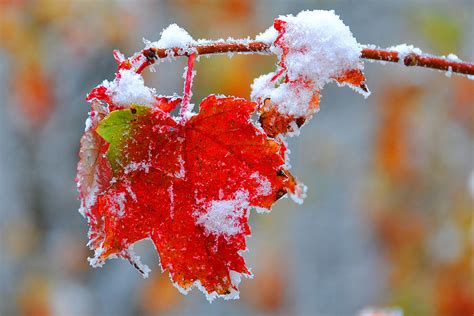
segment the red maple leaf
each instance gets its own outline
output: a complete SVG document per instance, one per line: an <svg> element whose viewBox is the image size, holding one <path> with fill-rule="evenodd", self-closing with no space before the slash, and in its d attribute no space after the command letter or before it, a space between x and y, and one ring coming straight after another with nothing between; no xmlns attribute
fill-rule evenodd
<svg viewBox="0 0 474 316"><path fill-rule="evenodd" d="M223 296L227 298L237 297L240 275L251 276L240 253L246 250L246 238L250 233L248 222L249 208L255 207L269 210L273 203L288 192L297 193L297 184L285 166L285 146L279 141L271 139L249 119L257 104L243 99L210 95L201 104L199 113L188 120L175 119L167 112L174 107L171 100L162 99L152 107L132 106L111 111L106 117L96 108L91 112L91 123L81 143L81 161L78 168L78 182L81 194L82 207L90 225L90 246L96 252L91 264L101 266L107 258L117 256L130 260L142 273L147 273L131 252L131 247L137 240L152 239L159 254L162 268L169 271L173 282L182 290L187 291L195 284L201 287L210 297Z"/></svg>

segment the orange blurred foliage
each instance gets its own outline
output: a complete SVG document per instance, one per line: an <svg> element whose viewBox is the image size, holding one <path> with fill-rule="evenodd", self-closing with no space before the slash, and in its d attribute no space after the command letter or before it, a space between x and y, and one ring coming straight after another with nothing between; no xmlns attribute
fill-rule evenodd
<svg viewBox="0 0 474 316"><path fill-rule="evenodd" d="M375 147L375 158L378 168L392 178L405 178L409 177L413 170L411 168L410 145L409 141L410 137L410 133L407 124L408 119L412 114L418 98L421 92L419 88L415 86L396 86L394 85L381 94L379 105L381 113L380 126L376 134L377 136Z"/></svg>
<svg viewBox="0 0 474 316"><path fill-rule="evenodd" d="M171 311L178 306L179 302L184 298L173 286L167 274L153 273L151 277L147 280L144 286L140 290L139 308L143 313L155 315L160 315Z"/></svg>
<svg viewBox="0 0 474 316"><path fill-rule="evenodd" d="M12 80L13 90L13 95L16 101L17 106L24 117L28 119L33 126L37 127L47 120L47 119L52 112L51 109L55 103L54 102L51 87L51 81L46 76L40 65L37 62L30 65L24 65L14 73Z"/></svg>

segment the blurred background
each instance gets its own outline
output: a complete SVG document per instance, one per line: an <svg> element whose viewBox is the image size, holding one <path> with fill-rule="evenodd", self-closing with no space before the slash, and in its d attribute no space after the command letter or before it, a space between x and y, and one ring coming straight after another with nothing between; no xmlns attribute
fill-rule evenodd
<svg viewBox="0 0 474 316"><path fill-rule="evenodd" d="M289 139L294 174L309 187L307 199L301 207L286 199L279 201L270 215L251 214L252 237L248 239L250 252L244 254L256 277L241 284L241 300L208 302L196 288L186 298L173 288L167 275L160 272L156 252L150 242L140 242L135 249L154 272L146 280L125 260L111 260L100 270L88 266L87 223L77 211L79 204L74 180L80 139L89 108L84 95L104 79L113 79L116 66L111 53L116 47L128 56L144 47L141 39L158 40L162 29L172 22L184 27L194 38L252 37L272 25L274 17L307 9L335 9L360 42L388 46L406 42L434 54L456 53L461 59L474 61L474 1L350 1L190 0L158 1L0 0L0 315L356 315L366 307L394 307L408 315L474 315L474 81L429 70L366 62L365 72L372 95L366 100L351 90L330 85L324 88L320 111L303 129L300 137ZM234 56L203 58L197 65L193 103L213 92L249 98L251 80L274 69L274 57ZM184 59L158 65L154 74L146 70L145 81L163 94L182 91Z"/></svg>

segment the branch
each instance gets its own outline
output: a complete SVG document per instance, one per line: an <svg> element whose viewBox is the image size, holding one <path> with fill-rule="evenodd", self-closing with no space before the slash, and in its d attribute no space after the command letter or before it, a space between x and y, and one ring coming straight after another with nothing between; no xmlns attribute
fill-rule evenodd
<svg viewBox="0 0 474 316"><path fill-rule="evenodd" d="M263 42L254 41L250 42L245 42L236 40L235 42L210 42L203 44L199 44L192 46L185 50L178 48L169 49L155 48L144 49L142 53L147 59L137 70L139 74L147 67L152 64L159 58L166 58L172 56L189 56L192 51L199 55L231 53L257 54L268 55L273 54L270 50L271 45ZM404 66L417 66L467 75L474 75L474 64L472 63L451 60L447 58L424 54L409 53L403 56L398 52L390 49L374 48L363 48L361 58L366 59L398 63L402 58Z"/></svg>
<svg viewBox="0 0 474 316"><path fill-rule="evenodd" d="M451 70L452 72L467 75L474 75L474 64L460 61L454 61L447 58L424 54L409 53L403 57L396 51L392 51L387 49L373 48L363 48L361 58L367 59L392 62L398 63L402 57L404 66L417 66L445 71Z"/></svg>

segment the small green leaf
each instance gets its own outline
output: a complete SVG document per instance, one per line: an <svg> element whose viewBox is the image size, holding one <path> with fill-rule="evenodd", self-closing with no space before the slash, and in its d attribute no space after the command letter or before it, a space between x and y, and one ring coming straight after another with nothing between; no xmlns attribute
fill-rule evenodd
<svg viewBox="0 0 474 316"><path fill-rule="evenodd" d="M101 137L109 143L109 147L106 154L114 172L115 173L127 164L127 157L122 152L123 147L132 135L132 126L136 124L140 116L142 116L150 111L150 108L144 106L132 105L130 108L121 110L115 110L105 117L99 124L96 131Z"/></svg>

